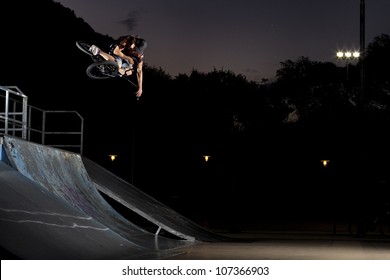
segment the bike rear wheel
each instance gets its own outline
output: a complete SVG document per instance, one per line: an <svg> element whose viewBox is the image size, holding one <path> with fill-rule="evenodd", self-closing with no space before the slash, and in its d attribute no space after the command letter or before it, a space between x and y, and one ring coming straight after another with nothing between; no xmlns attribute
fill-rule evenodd
<svg viewBox="0 0 390 280"><path fill-rule="evenodd" d="M110 61L104 61L100 62L97 62L92 64L87 68L86 72L89 77L95 79L104 79L117 77L119 76L118 71L118 64L114 62Z"/></svg>

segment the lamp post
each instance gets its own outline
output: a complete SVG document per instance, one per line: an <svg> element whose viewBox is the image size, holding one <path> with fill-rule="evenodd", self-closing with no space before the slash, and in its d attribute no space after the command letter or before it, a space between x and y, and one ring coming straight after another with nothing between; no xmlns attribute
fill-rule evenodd
<svg viewBox="0 0 390 280"><path fill-rule="evenodd" d="M345 90L348 95L349 92L349 84L350 86L349 79L349 66L351 61L359 58L360 57L360 53L357 51L338 51L336 54L337 59L340 60L345 60L346 75L345 86Z"/></svg>
<svg viewBox="0 0 390 280"><path fill-rule="evenodd" d="M112 162L117 159L118 155L112 154L110 154L109 157Z"/></svg>
<svg viewBox="0 0 390 280"><path fill-rule="evenodd" d="M209 155L204 155L203 158L204 158L204 162L207 163L210 159L211 156Z"/></svg>
<svg viewBox="0 0 390 280"><path fill-rule="evenodd" d="M349 65L351 60L357 59L360 57L360 53L357 51L339 51L336 53L337 59L344 60L346 61L346 79L348 82L349 78Z"/></svg>
<svg viewBox="0 0 390 280"><path fill-rule="evenodd" d="M360 58L360 102L362 106L362 104L364 100L365 90L365 66L364 68L365 60L365 9L365 0L361 0L360 3L360 50L361 54L359 60Z"/></svg>
<svg viewBox="0 0 390 280"><path fill-rule="evenodd" d="M331 176L329 168L330 168L330 160L328 159L324 159L320 161L323 167L323 179L326 188L330 188L328 187L332 185L331 184L330 180L331 180L330 176ZM333 235L336 235L336 229L337 219L336 215L337 211L337 201L331 201L333 202L332 204L333 208L331 210L331 215L333 222ZM327 199L331 199L334 200L333 189L330 194L330 197L327 197Z"/></svg>

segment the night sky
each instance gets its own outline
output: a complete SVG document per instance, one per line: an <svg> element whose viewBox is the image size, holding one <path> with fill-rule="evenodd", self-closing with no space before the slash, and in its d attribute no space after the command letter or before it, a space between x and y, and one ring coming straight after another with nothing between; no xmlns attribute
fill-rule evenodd
<svg viewBox="0 0 390 280"><path fill-rule="evenodd" d="M154 0L114 0L110 1L98 0L61 0L60 3L74 11L77 16L82 18L98 32L115 38L127 33L140 35L149 41L146 60L149 65L161 68L174 76L180 73L190 73L193 69L203 72L208 72L214 69L230 70L237 74L243 74L250 80L272 79L280 67L280 63L288 59L295 60L302 56L307 57L314 61L333 62L337 63L335 58L337 50L344 49L358 50L360 46L360 0L330 0L326 1L298 0L279 0L269 1L247 0L238 1L208 0L187 1L177 0L158 1ZM386 0L365 1L366 22L366 46L377 35L390 33L390 21L387 14L390 9L390 1Z"/></svg>

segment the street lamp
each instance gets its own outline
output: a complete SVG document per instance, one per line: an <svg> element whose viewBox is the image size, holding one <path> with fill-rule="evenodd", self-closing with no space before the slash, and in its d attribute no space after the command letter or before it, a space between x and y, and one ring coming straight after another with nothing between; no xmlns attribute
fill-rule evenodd
<svg viewBox="0 0 390 280"><path fill-rule="evenodd" d="M111 154L110 153L109 157L111 161L117 160L116 159L118 156L119 155Z"/></svg>
<svg viewBox="0 0 390 280"><path fill-rule="evenodd" d="M349 62L352 60L357 59L360 57L360 52L356 51L338 51L336 54L337 58L341 60L345 60L346 62L346 69L347 75L346 80L350 79L349 78L348 70L349 66Z"/></svg>
<svg viewBox="0 0 390 280"><path fill-rule="evenodd" d="M211 156L209 155L204 155L203 157L205 162L208 162L209 161Z"/></svg>
<svg viewBox="0 0 390 280"><path fill-rule="evenodd" d="M356 59L360 57L360 53L357 51L352 52L350 51L342 52L344 51L338 51L336 54L337 58L340 59Z"/></svg>
<svg viewBox="0 0 390 280"><path fill-rule="evenodd" d="M329 160L321 160L323 166L325 167L329 164Z"/></svg>

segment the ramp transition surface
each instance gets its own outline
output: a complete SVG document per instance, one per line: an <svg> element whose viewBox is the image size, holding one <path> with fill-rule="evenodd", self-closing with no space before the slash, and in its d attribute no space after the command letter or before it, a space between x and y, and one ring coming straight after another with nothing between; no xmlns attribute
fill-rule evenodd
<svg viewBox="0 0 390 280"><path fill-rule="evenodd" d="M35 183L49 193L55 196L66 204L78 211L92 218L135 246L143 250L166 250L175 249L187 246L192 242L184 240L177 240L155 235L137 226L126 219L113 209L100 194L86 172L80 156L76 154L57 149L44 146L19 139L8 137L4 137L4 142L3 147L7 156L7 160L11 166L23 176Z"/></svg>
<svg viewBox="0 0 390 280"><path fill-rule="evenodd" d="M210 242L222 242L237 241L238 239L228 237L211 232L195 223L167 206L158 201L144 192L123 180L87 158L83 157L83 162L91 180L95 182L96 186L99 190L117 201L163 229L179 237L189 240L196 240Z"/></svg>
<svg viewBox="0 0 390 280"><path fill-rule="evenodd" d="M40 192L46 195L51 195L45 201L55 198L52 204L60 201L64 207L80 213L92 221L105 227L109 231L131 244L133 249L126 253L126 258L132 258L130 251L135 251L134 255L151 254L161 259L161 251L170 251L169 254L175 254L174 250L186 247L198 241L216 242L235 241L239 240L211 232L201 227L132 185L124 181L92 161L78 154L34 143L10 136L3 136L1 144L2 180L0 184L15 189L9 176L17 177L28 185L32 184L37 188L41 188ZM170 238L154 234L138 226L130 220L125 218L112 207L102 195L102 192L110 197L167 232L175 235L180 238ZM12 207L13 204L18 205L17 201L10 200L9 208L0 205L0 209L5 209L3 213L14 213L18 212L6 212L10 209L35 212L18 207ZM39 202L40 197L36 196L37 202L31 201L35 205L39 205L49 213L51 208L43 203ZM79 258L88 255L88 250L83 250ZM2 195L6 196L8 190L4 187ZM121 258L121 254L114 254L113 258ZM58 240L63 235L59 233ZM19 181L18 186L23 187ZM95 258L100 258L98 253ZM7 233L11 237L11 231ZM77 247L76 251L83 247ZM109 254L110 250L104 250ZM75 256L80 253L74 252ZM21 257L32 258L22 255ZM18 193L23 196L23 192ZM138 250L143 252L139 254Z"/></svg>
<svg viewBox="0 0 390 280"><path fill-rule="evenodd" d="M158 245L155 240L156 236L130 222L115 211L101 195L97 189L109 196L156 225L170 233L189 241L206 241L210 242L231 241L235 239L210 232L138 189L109 172L105 169L87 158L83 158L78 154L6 136L4 140L4 147L12 164L20 173L45 187L49 190L70 203L75 207L93 217L125 237L147 248L164 249L187 245L184 241L158 237Z"/></svg>
<svg viewBox="0 0 390 280"><path fill-rule="evenodd" d="M27 178L4 162L0 161L0 245L18 258L23 259L152 259L159 259L165 255L159 251L146 249L123 237L95 219L76 209L40 185Z"/></svg>

